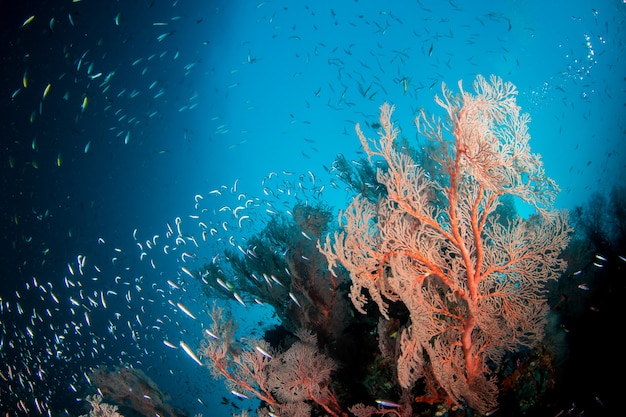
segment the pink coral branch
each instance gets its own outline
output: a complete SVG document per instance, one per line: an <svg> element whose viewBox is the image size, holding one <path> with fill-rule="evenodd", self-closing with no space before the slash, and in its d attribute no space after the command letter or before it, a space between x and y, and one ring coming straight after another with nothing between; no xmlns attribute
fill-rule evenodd
<svg viewBox="0 0 626 417"><path fill-rule="evenodd" d="M566 214L550 209L559 187L545 175L539 155L530 153L527 115L521 114L515 100L517 92L513 85L493 76L489 80L479 75L473 85L475 94L464 91L459 82L460 94L454 95L444 84L436 101L446 112L445 121L421 113L416 120L419 132L430 142L429 153L423 157L435 163L428 174L395 144L399 131L391 121L393 106L381 106L379 140L367 139L357 125L357 134L372 166L374 157L384 158L388 170L378 169L377 180L386 187L387 193L375 206L362 196L356 198L340 219L343 229L321 248L331 267L341 264L349 271L352 279L351 299L358 310L365 314L366 290L384 316L388 319L388 300L401 302L409 309L410 319L401 339L401 353L398 358L398 375L403 388L408 389L422 376L427 380L429 394L417 398L427 402L447 395L447 403L466 404L484 413L497 406L497 386L487 364L499 361L503 353L521 344L533 346L540 336L547 308L541 288L547 280L556 279L566 264L556 256L567 246L570 230ZM495 212L503 196L518 196L538 210L535 218L523 219L512 214L507 227L500 223Z"/></svg>

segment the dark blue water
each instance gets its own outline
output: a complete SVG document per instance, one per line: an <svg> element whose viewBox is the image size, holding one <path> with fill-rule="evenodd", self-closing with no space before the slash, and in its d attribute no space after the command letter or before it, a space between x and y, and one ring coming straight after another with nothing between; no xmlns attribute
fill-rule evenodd
<svg viewBox="0 0 626 417"><path fill-rule="evenodd" d="M0 89L2 211L1 216L0 411L14 414L79 415L90 387L86 374L96 366L128 364L144 371L189 415L227 416L235 411L228 403L239 403L207 369L197 366L182 350L166 347L163 340L200 347L209 299L180 267L197 268L228 246L228 236L246 236L223 206L235 207L250 199L270 200L263 187L277 194L272 203L283 212L293 193L326 201L337 210L345 206L353 194L331 186L327 169L340 152L350 160L363 156L354 128L355 123L374 123L383 101L396 105L395 119L409 141L417 136L413 120L420 109L437 110L433 99L444 83L456 90L460 79L467 90L478 74L499 76L517 85L519 106L531 115L531 150L541 155L547 174L560 185L557 208L570 209L586 203L594 191L605 195L624 182L624 22L626 7L619 1L522 2L358 1L333 2L247 1L19 1L0 5L2 58ZM244 309L234 300L227 302L240 318L241 333L260 331L258 323L273 320L271 311ZM168 227L175 229L178 216L185 235L197 238L186 242L195 259L181 259L181 251L166 254ZM202 241L199 220L218 230L220 239ZM263 220L251 215L241 229L261 229ZM179 302L197 315L195 321L175 306Z"/></svg>

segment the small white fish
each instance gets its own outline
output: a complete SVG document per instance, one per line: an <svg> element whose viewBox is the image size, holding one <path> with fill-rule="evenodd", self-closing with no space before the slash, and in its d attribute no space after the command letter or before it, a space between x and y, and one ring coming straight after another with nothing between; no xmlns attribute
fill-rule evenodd
<svg viewBox="0 0 626 417"><path fill-rule="evenodd" d="M225 289L225 290L229 291L233 290L222 280L223 279L217 278L216 281L219 285Z"/></svg>
<svg viewBox="0 0 626 417"><path fill-rule="evenodd" d="M270 276L270 277L272 280L273 281L282 287L284 287L284 286L281 281L279 281L273 274L271 275Z"/></svg>
<svg viewBox="0 0 626 417"><path fill-rule="evenodd" d="M301 306L299 302L295 296L292 292L289 292L289 296L296 305L301 308Z"/></svg>
<svg viewBox="0 0 626 417"><path fill-rule="evenodd" d="M255 350L261 354L263 356L269 359L273 359L273 358L269 353L259 346L255 346Z"/></svg>
<svg viewBox="0 0 626 417"><path fill-rule="evenodd" d="M400 405L390 401L377 399L375 402L382 407L393 408L400 408Z"/></svg>
<svg viewBox="0 0 626 417"><path fill-rule="evenodd" d="M184 313L190 317L195 320L196 318L184 305L179 302L175 305L177 305L179 309L183 311Z"/></svg>
<svg viewBox="0 0 626 417"><path fill-rule="evenodd" d="M236 300L243 306L246 307L246 305L244 301L240 295L236 292L234 292L233 295Z"/></svg>
<svg viewBox="0 0 626 417"><path fill-rule="evenodd" d="M250 216L246 215L242 216L241 216L238 221L238 224L241 229L242 226L242 222L245 220L250 218Z"/></svg>
<svg viewBox="0 0 626 417"><path fill-rule="evenodd" d="M177 346L176 346L170 342L166 340L163 341L163 342L166 346L171 348L173 349L177 349Z"/></svg>
<svg viewBox="0 0 626 417"><path fill-rule="evenodd" d="M197 364L201 366L203 365L202 363L195 353L182 341L180 341L180 345L182 349L186 352L189 357L194 360Z"/></svg>
<svg viewBox="0 0 626 417"><path fill-rule="evenodd" d="M186 258L193 259L195 258L195 256L186 252L183 252L181 256L181 260L184 262L186 262Z"/></svg>
<svg viewBox="0 0 626 417"><path fill-rule="evenodd" d="M247 397L246 395L234 390L231 390L231 393L237 397L243 399L249 399L248 395Z"/></svg>
<svg viewBox="0 0 626 417"><path fill-rule="evenodd" d="M206 334L213 339L218 340L219 340L219 337L215 334L214 333L207 329L205 329Z"/></svg>
<svg viewBox="0 0 626 417"><path fill-rule="evenodd" d="M185 273L192 278L195 278L194 274L189 271L190 270L185 267L181 267L181 270Z"/></svg>

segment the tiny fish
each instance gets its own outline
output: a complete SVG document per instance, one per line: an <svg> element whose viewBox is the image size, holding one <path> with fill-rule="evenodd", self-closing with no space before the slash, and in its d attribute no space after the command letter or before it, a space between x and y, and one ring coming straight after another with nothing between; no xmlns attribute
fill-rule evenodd
<svg viewBox="0 0 626 417"><path fill-rule="evenodd" d="M292 292L289 292L289 296L294 303L299 307L301 307L300 303L299 302L295 296Z"/></svg>
<svg viewBox="0 0 626 417"><path fill-rule="evenodd" d="M237 397L243 399L249 399L248 395L247 397L246 395L234 390L231 390L231 393Z"/></svg>
<svg viewBox="0 0 626 417"><path fill-rule="evenodd" d="M217 277L216 281L219 285L225 289L225 290L230 291L233 289L227 285L222 279L218 278Z"/></svg>
<svg viewBox="0 0 626 417"><path fill-rule="evenodd" d="M180 345L181 347L189 357L195 361L198 365L202 366L202 363L195 353L182 341L180 341Z"/></svg>
<svg viewBox="0 0 626 417"><path fill-rule="evenodd" d="M166 37L170 36L173 32L167 32L162 34L157 37L158 42L159 42L163 41Z"/></svg>
<svg viewBox="0 0 626 417"><path fill-rule="evenodd" d="M35 18L34 14L24 21L21 27L23 28L30 24Z"/></svg>
<svg viewBox="0 0 626 417"><path fill-rule="evenodd" d="M190 270L185 267L181 267L181 270L185 273L192 278L195 278L194 274L189 271Z"/></svg>
<svg viewBox="0 0 626 417"><path fill-rule="evenodd" d="M43 93L42 99L45 99L49 93L51 88L51 84L49 83L45 89Z"/></svg>
<svg viewBox="0 0 626 417"><path fill-rule="evenodd" d="M244 301L240 295L238 293L234 292L233 295L236 300L243 306L246 307L246 305Z"/></svg>
<svg viewBox="0 0 626 417"><path fill-rule="evenodd" d="M166 340L163 340L163 342L166 346L171 348L173 349L177 349L177 347L173 344L170 342Z"/></svg>
<svg viewBox="0 0 626 417"><path fill-rule="evenodd" d="M272 280L273 281L282 287L284 287L284 286L280 280L278 280L273 274L271 275L270 276L270 277Z"/></svg>
<svg viewBox="0 0 626 417"><path fill-rule="evenodd" d="M256 347L255 345L255 350L261 354L263 356L269 359L270 359L274 358L266 351L264 349L257 345Z"/></svg>
<svg viewBox="0 0 626 417"><path fill-rule="evenodd" d="M395 403L390 401L377 399L379 400L374 401L377 403L377 404L383 407L394 408L400 408L400 404Z"/></svg>
<svg viewBox="0 0 626 417"><path fill-rule="evenodd" d="M219 337L215 334L214 333L207 329L205 329L206 334L213 339L218 340L219 340Z"/></svg>
<svg viewBox="0 0 626 417"><path fill-rule="evenodd" d="M238 221L238 224L240 228L242 227L242 223L245 219L249 219L251 217L247 215L243 215L245 216L241 216Z"/></svg>
<svg viewBox="0 0 626 417"><path fill-rule="evenodd" d="M186 307L179 302L177 304L178 308L184 312L184 313L190 317L195 320L196 318Z"/></svg>

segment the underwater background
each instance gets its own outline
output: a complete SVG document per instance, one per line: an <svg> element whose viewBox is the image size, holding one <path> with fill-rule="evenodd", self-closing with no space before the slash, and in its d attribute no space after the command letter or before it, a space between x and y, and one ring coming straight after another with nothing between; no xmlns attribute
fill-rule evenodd
<svg viewBox="0 0 626 417"><path fill-rule="evenodd" d="M239 409L255 409L259 402L238 399L186 354L181 343L197 350L208 322L206 311L211 301L196 272L230 245L263 228L272 211L284 212L297 201L323 201L334 210L344 208L354 196L329 170L338 154L353 162L364 156L354 129L356 122L374 128L383 102L395 105L394 119L409 142L416 137L415 118L420 109L435 110L434 98L443 83L455 90L460 79L467 90L478 74L498 76L517 85L521 110L530 114L531 151L541 155L547 173L562 188L555 206L572 211L602 206L595 231L612 234L624 220L604 216L626 199L614 190L625 185L625 4L620 1L334 1L125 1L60 0L5 2L0 6L2 58L0 81L1 169L0 410L5 415L79 415L88 412L83 399L94 391L89 375L98 366L126 365L142 370L186 415L229 416ZM555 311L571 316L553 319L568 331L563 348L571 358L555 371L568 375L548 415L606 415L607 409L621 405L618 387L607 382L610 374L619 380L625 368L616 343L625 312L612 302L622 299L625 260L622 247L578 263L590 268L602 258L614 273L601 279L603 297L591 301L595 275L590 274L583 288L576 282L574 295L556 295ZM232 310L242 335L257 336L278 320L272 309L223 297L217 301ZM185 236L184 249L173 251L176 227ZM231 211L239 205L242 211L234 218Z"/></svg>

